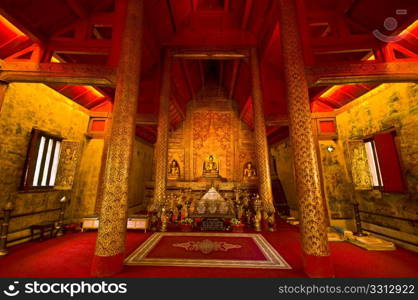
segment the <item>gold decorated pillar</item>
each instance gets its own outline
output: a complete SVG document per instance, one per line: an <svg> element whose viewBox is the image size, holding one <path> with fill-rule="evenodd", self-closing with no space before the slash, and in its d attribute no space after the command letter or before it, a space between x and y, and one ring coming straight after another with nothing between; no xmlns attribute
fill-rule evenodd
<svg viewBox="0 0 418 300"><path fill-rule="evenodd" d="M252 48L250 54L252 86L252 95L254 119L255 143L257 165L259 182L259 191L262 202L270 211L274 211L273 198L270 173L269 155L264 114L262 88L261 90L260 73L257 52L256 48Z"/></svg>
<svg viewBox="0 0 418 300"><path fill-rule="evenodd" d="M162 83L160 95L160 101L158 122L157 139L154 155L155 157L155 180L154 199L153 203L156 205L162 203L166 192L167 176L168 154L169 117L170 90L171 88L171 57L167 49L164 58L164 63L162 78Z"/></svg>
<svg viewBox="0 0 418 300"><path fill-rule="evenodd" d="M0 81L0 111L1 113L2 106L5 96L8 85L7 83Z"/></svg>
<svg viewBox="0 0 418 300"><path fill-rule="evenodd" d="M98 236L92 266L92 275L99 277L111 276L122 270L123 266L127 218L129 177L132 161L135 132L135 121L139 93L142 40L143 0L119 0L127 1L126 20L121 52L117 74L117 80L113 114L112 126L110 134L103 186L102 202L100 211Z"/></svg>
<svg viewBox="0 0 418 300"><path fill-rule="evenodd" d="M296 17L295 0L278 0L280 9L282 56L283 54L285 80L287 87L287 94L291 142L292 146L297 196L299 207L300 230L305 273L311 277L332 277L333 273L327 236L326 218L324 208L317 157L315 147L315 141L311 124L311 115L307 80L305 74L304 60Z"/></svg>

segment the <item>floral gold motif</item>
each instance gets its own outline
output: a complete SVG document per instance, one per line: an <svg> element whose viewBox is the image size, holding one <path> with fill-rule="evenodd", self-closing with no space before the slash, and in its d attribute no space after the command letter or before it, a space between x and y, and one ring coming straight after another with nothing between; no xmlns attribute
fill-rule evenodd
<svg viewBox="0 0 418 300"><path fill-rule="evenodd" d="M284 63L284 71L287 88L287 94L290 125L290 137L292 145L294 160L295 179L299 208L300 228L303 250L307 255L326 256L330 255L327 235L326 218L324 204L324 200L322 196L319 172L314 138L311 121L311 113L309 103L308 85L305 73L304 61L297 23L295 0L279 0L281 26L282 48Z"/></svg>
<svg viewBox="0 0 418 300"><path fill-rule="evenodd" d="M230 244L226 242L219 242L213 241L209 239L204 239L203 241L193 242L195 241L190 241L183 243L179 243L171 245L174 247L183 248L187 251L201 252L201 253L205 254L209 254L213 252L217 252L219 251L226 252L232 249L237 249L242 248L242 246L237 244Z"/></svg>

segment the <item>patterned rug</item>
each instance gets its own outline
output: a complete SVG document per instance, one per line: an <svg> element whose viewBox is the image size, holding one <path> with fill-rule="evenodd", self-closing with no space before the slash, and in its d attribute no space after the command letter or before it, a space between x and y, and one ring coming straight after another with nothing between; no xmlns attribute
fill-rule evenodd
<svg viewBox="0 0 418 300"><path fill-rule="evenodd" d="M290 266L268 242L261 234L238 233L155 233L129 256L125 260L125 265L158 266L204 267L244 268L275 269L291 269Z"/></svg>

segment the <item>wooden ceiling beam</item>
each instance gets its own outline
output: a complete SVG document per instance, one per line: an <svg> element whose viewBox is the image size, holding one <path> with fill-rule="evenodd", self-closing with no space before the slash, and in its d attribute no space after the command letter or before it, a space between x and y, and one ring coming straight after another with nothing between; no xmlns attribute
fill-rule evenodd
<svg viewBox="0 0 418 300"><path fill-rule="evenodd" d="M32 28L30 28L30 24L25 22L11 14L6 10L4 8L0 7L0 14L27 36L34 42L37 43L43 43L47 41L47 38L42 34L36 30Z"/></svg>
<svg viewBox="0 0 418 300"><path fill-rule="evenodd" d="M66 0L67 5L70 7L79 18L84 19L88 17L88 12L81 4L78 0Z"/></svg>
<svg viewBox="0 0 418 300"><path fill-rule="evenodd" d="M284 115L279 114L275 115L269 115L265 117L266 126L270 127L275 126L280 126L280 127L289 125L289 122L288 115Z"/></svg>
<svg viewBox="0 0 418 300"><path fill-rule="evenodd" d="M227 13L229 10L230 4L230 0L225 0L224 3L224 11Z"/></svg>
<svg viewBox="0 0 418 300"><path fill-rule="evenodd" d="M193 60L225 60L240 59L244 59L249 57L249 51L246 49L231 50L225 49L227 50L215 49L208 49L202 48L200 51L199 49L193 50L187 50L189 49L181 50L173 50L173 58L179 58Z"/></svg>
<svg viewBox="0 0 418 300"><path fill-rule="evenodd" d="M229 99L233 99L234 94L237 81L237 79L239 71L241 64L241 60L235 60L234 63L232 76L231 81L231 85L229 93Z"/></svg>
<svg viewBox="0 0 418 300"><path fill-rule="evenodd" d="M174 14L173 9L171 3L171 1L170 0L166 0L167 8L169 13L171 25L172 25L173 31L175 33L177 32L177 28Z"/></svg>
<svg viewBox="0 0 418 300"><path fill-rule="evenodd" d="M195 95L195 93L191 79L187 68L185 60L181 60L181 68L186 81L187 85L188 86L191 97L193 99Z"/></svg>
<svg viewBox="0 0 418 300"><path fill-rule="evenodd" d="M0 81L11 82L30 82L37 83L60 84L78 85L109 86L114 87L116 80L116 69L113 67L97 65L79 64L36 63L28 62L6 62L0 61Z"/></svg>
<svg viewBox="0 0 418 300"><path fill-rule="evenodd" d="M353 5L355 1L356 0L339 0L337 6L337 11L342 14L344 15L345 14L350 10Z"/></svg>
<svg viewBox="0 0 418 300"><path fill-rule="evenodd" d="M343 64L321 65L305 67L308 81L310 87L321 86L339 85L344 84L373 83L408 82L418 82L418 61L401 61L385 63L369 61L371 62L364 62Z"/></svg>
<svg viewBox="0 0 418 300"><path fill-rule="evenodd" d="M245 3L244 15L243 15L241 27L242 30L247 30L251 14L253 4L253 0L246 0Z"/></svg>
<svg viewBox="0 0 418 300"><path fill-rule="evenodd" d="M136 125L157 125L158 123L158 117L154 114L137 114L136 119Z"/></svg>
<svg viewBox="0 0 418 300"><path fill-rule="evenodd" d="M324 51L331 49L341 50L346 49L348 50L353 49L362 49L366 48L370 49L379 45L378 40L371 34L363 34L359 35L353 35L342 37L328 37L312 38L311 40L312 46L316 52L324 49Z"/></svg>
<svg viewBox="0 0 418 300"><path fill-rule="evenodd" d="M205 76L204 71L203 64L202 60L197 61L199 62L199 70L202 84L202 88L206 87L205 86Z"/></svg>

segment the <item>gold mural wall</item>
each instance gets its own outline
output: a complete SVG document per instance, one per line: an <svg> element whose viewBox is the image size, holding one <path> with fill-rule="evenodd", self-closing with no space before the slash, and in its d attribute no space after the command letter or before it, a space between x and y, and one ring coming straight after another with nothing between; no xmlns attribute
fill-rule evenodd
<svg viewBox="0 0 418 300"><path fill-rule="evenodd" d="M364 228L393 239L409 249L418 250L413 244L418 244L418 122L418 85L411 83L384 84L352 102L341 109L336 119L338 132L338 140L319 140L320 161L322 170L324 192L332 225L342 226L350 230L355 230L353 221L353 201L359 202ZM385 193L367 188L367 182L362 182L361 178L354 176L357 185L353 185L353 178L349 147L353 147L353 141L357 141L390 128L396 128L400 156L404 174L408 187L408 192L404 194L394 193ZM295 191L290 139L286 139L271 147L271 152L276 158L278 174L282 184L292 213L296 216L297 206ZM331 152L327 150L330 145L335 149ZM363 167L359 165L357 169Z"/></svg>
<svg viewBox="0 0 418 300"><path fill-rule="evenodd" d="M21 217L12 217L10 227L10 240L17 239L28 235L28 226L47 220L57 220L59 211L59 192L55 191L31 193L18 192L28 147L31 131L33 127L61 136L67 139L79 141L83 146L86 142L85 133L87 129L89 118L87 111L77 104L48 87L41 84L13 83L8 86L0 114L0 207L3 207L8 199L14 200L15 206L11 216L19 215ZM79 208L77 197L71 195L72 200L66 211L66 218L74 217ZM75 176L75 186L80 176Z"/></svg>
<svg viewBox="0 0 418 300"><path fill-rule="evenodd" d="M240 121L237 110L232 101L226 99L221 97L209 97L191 101L188 106L186 120L174 131L170 132L169 145L169 162L175 160L179 163L180 169L180 176L179 181L192 181L197 180L203 176L203 163L209 155L214 155L219 161L220 175L230 182L242 182L244 165L247 162L252 162L256 166L254 151L253 134L246 124Z"/></svg>
<svg viewBox="0 0 418 300"><path fill-rule="evenodd" d="M298 212L298 205L296 197L296 189L294 177L293 160L291 147L289 138L286 138L279 143L274 145L270 149L271 155L275 156L276 167L278 174L279 179L282 185L286 198L287 202L289 206L291 215L297 218Z"/></svg>
<svg viewBox="0 0 418 300"><path fill-rule="evenodd" d="M140 138L137 137L134 144L133 161L131 171L129 196L128 211L129 214L133 213L137 213L139 211L146 210L147 205L145 193L145 186L147 182L152 180L153 171L153 155L154 147L150 144Z"/></svg>
<svg viewBox="0 0 418 300"><path fill-rule="evenodd" d="M76 211L74 212L74 216L82 217L95 215L95 209L97 192L102 159L102 155L104 144L104 139L90 139L85 142L78 174L78 179L75 184L73 196L76 203Z"/></svg>
<svg viewBox="0 0 418 300"><path fill-rule="evenodd" d="M351 186L354 199L360 203L360 210L370 213L362 213L363 226L368 229L399 240L408 241L403 245L416 251L418 247L410 244L418 244L418 218L417 214L418 208L418 85L411 83L401 83L397 84L383 84L350 104L348 109L337 116L337 122L339 137L336 156L339 156L335 160L342 166L341 170L349 174L349 181L351 185L351 173L349 157L349 144L351 140L361 139L370 135L392 128L396 129L399 148L399 155L402 163L404 175L407 183L408 192L404 194L394 193L384 193L378 190L356 190ZM338 193L330 184L329 189L334 193ZM343 205L340 210L346 210Z"/></svg>
<svg viewBox="0 0 418 300"><path fill-rule="evenodd" d="M353 218L352 191L351 177L349 175L348 168L341 143L331 140L326 141L322 140L319 141L320 159L322 170L324 192L328 208L329 216L332 220L350 220ZM332 152L328 151L328 147L335 148ZM354 229L353 227L348 229Z"/></svg>

